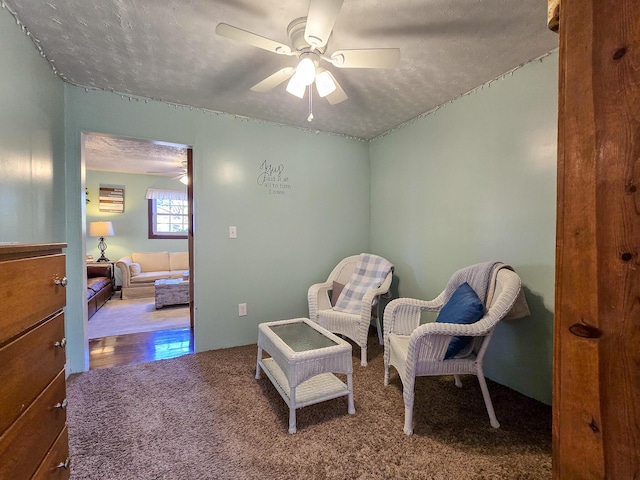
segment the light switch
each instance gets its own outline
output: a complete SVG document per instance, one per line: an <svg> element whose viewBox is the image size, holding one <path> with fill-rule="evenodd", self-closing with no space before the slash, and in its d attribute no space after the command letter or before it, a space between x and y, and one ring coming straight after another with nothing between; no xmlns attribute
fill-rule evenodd
<svg viewBox="0 0 640 480"><path fill-rule="evenodd" d="M247 305L246 303L242 303L238 305L238 315L241 316L246 316L247 314Z"/></svg>
<svg viewBox="0 0 640 480"><path fill-rule="evenodd" d="M235 239L236 237L237 239L237 231L236 226L230 226L229 229L229 238Z"/></svg>

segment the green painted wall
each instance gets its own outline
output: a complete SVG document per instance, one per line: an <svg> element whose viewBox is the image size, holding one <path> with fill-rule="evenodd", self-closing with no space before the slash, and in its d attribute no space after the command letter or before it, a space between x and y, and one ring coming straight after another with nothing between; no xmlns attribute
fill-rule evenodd
<svg viewBox="0 0 640 480"><path fill-rule="evenodd" d="M186 186L175 179L163 176L131 174L86 170L86 186L90 202L86 204L86 231L89 232L89 222L98 221L111 221L113 225L115 236L105 239L107 246L106 255L110 260L115 261L134 252L171 251L188 251L188 243L186 239L148 239L148 201L145 196L148 188L153 188L180 191L186 192ZM124 213L99 212L99 191L100 185L116 186L123 186L125 190L125 204ZM86 251L96 259L101 255L97 245L99 239L89 236L86 240ZM121 284L119 268L115 270L117 284Z"/></svg>
<svg viewBox="0 0 640 480"><path fill-rule="evenodd" d="M0 242L37 243L60 242L65 241L64 178L63 121L64 117L63 82L55 76L11 15L5 9L0 8L0 157Z"/></svg>
<svg viewBox="0 0 640 480"><path fill-rule="evenodd" d="M161 102L132 100L108 93L93 92L67 85L57 78L7 11L0 8L0 201L0 242L67 242L68 304L66 311L68 352L72 372L87 368L84 263L86 252L95 254L95 239L86 239L84 187L95 181L82 164L82 132L114 134L190 145L194 147L196 347L199 351L255 342L257 322L307 314L306 289L312 283L324 279L339 258L366 250L388 257L396 266L396 287L403 296L430 298L439 293L453 271L468 264L497 259L512 264L522 278L533 316L498 326L485 366L490 378L550 404L554 281L557 84L557 54L529 65L475 93L468 95L370 144L354 140L194 110L171 107ZM274 195L257 181L262 163L284 167L282 195ZM249 316L238 318L236 304L247 301ZM227 235L229 225L237 225L239 238L231 241ZM112 238L108 252L119 256L117 237Z"/></svg>
<svg viewBox="0 0 640 480"><path fill-rule="evenodd" d="M193 146L195 238L194 269L196 317L196 347L198 351L254 343L257 338L257 324L264 321L308 315L306 292L310 284L323 280L340 258L369 250L369 160L367 143L333 135L319 134L262 122L171 106L161 102L131 100L110 93L89 91L65 85L65 126L68 193L67 200L67 239L69 244L68 267L72 275L82 275L84 255L94 248L92 239L85 245L84 200L74 192L84 192L85 173L82 166L82 132L91 132L121 135ZM86 338L82 286L70 288L68 295L68 351L72 371L80 371L88 365L84 349ZM259 184L264 162L282 171L277 188ZM248 303L248 317L238 317L238 303ZM238 239L228 239L228 226L237 226Z"/></svg>
<svg viewBox="0 0 640 480"><path fill-rule="evenodd" d="M498 260L512 265L521 276L532 315L525 319L501 323L496 330L485 361L487 377L550 404L552 385L552 335L554 292L556 187L556 156L558 57L556 52L540 61L529 64L503 79L447 105L370 144L371 170L371 249L390 259L396 266L399 294L403 296L430 299L440 293L455 270L474 263Z"/></svg>

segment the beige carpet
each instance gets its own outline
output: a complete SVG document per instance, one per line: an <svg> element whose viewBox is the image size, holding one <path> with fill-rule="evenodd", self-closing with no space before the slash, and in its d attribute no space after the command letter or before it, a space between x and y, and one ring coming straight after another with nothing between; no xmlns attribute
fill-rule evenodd
<svg viewBox="0 0 640 480"><path fill-rule="evenodd" d="M414 435L409 437L403 434L403 403L401 386L394 371L391 385L383 387L382 351L371 336L369 367L359 367L359 354L354 356L355 415L348 415L345 397L299 409L296 435L287 434L288 409L265 375L259 382L255 378L256 345L194 354L156 362L73 374L68 380L68 413L72 480L166 479L177 480L220 479L547 479L551 478L551 408L497 384L488 382L501 428L491 429L476 378L463 376L463 389L455 388L452 377L417 379Z"/></svg>
<svg viewBox="0 0 640 480"><path fill-rule="evenodd" d="M169 306L156 310L154 297L148 298L123 300L115 296L100 309L91 318L88 323L88 329L89 339L99 338L107 336L181 328L189 327L189 305Z"/></svg>

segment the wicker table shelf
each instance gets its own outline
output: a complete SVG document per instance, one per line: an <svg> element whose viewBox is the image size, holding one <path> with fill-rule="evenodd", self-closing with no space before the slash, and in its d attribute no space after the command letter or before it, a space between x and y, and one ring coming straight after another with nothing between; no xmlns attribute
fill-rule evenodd
<svg viewBox="0 0 640 480"><path fill-rule="evenodd" d="M261 378L261 371L265 372L290 409L289 422L289 433L296 433L296 409L342 396L348 396L348 413L355 414L353 396L352 371L352 349L350 344L305 318L294 319L259 324L258 347L258 355L256 371L256 379ZM333 374L340 373L348 375L346 384ZM269 353L270 357L263 358L263 351Z"/></svg>

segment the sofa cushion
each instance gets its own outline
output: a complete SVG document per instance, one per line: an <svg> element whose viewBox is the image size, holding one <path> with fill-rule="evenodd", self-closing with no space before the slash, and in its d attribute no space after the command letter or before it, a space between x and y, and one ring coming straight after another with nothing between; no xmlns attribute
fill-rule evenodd
<svg viewBox="0 0 640 480"><path fill-rule="evenodd" d="M140 274L141 272L141 267L139 263L133 263L133 262L129 264L129 270L132 277Z"/></svg>
<svg viewBox="0 0 640 480"><path fill-rule="evenodd" d="M144 253L133 253L131 256L134 263L140 264L141 272L151 272L166 271L170 270L169 260L169 256L168 252L148 252Z"/></svg>
<svg viewBox="0 0 640 480"><path fill-rule="evenodd" d="M189 270L189 259L188 252L170 252L169 255L169 266L171 271L178 271Z"/></svg>
<svg viewBox="0 0 640 480"><path fill-rule="evenodd" d="M165 270L166 271L142 272L136 276L131 278L131 284L152 284L156 280L163 279L167 279L171 277L172 272Z"/></svg>
<svg viewBox="0 0 640 480"><path fill-rule="evenodd" d="M111 279L106 277L92 277L94 278L89 278L87 282L87 286L88 290L92 290L97 293L111 283Z"/></svg>

